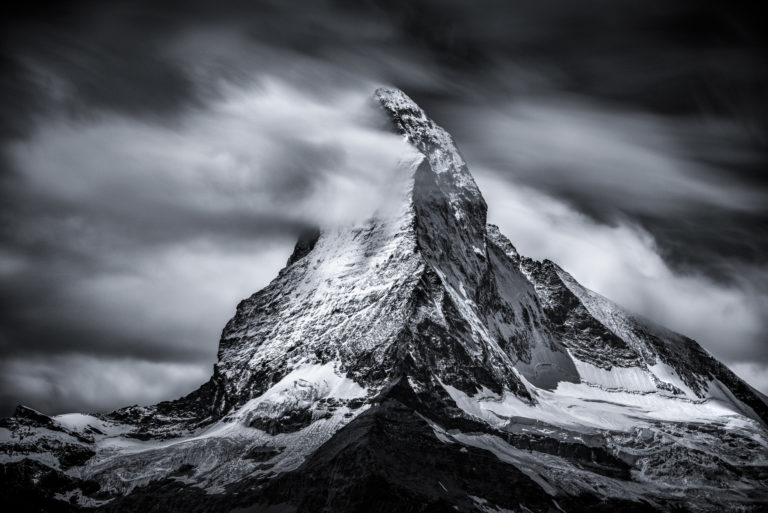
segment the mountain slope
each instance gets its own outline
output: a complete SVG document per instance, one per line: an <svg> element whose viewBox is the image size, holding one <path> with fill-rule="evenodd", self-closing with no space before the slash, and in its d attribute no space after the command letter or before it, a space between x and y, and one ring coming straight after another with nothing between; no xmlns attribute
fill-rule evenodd
<svg viewBox="0 0 768 513"><path fill-rule="evenodd" d="M452 139L400 90L379 88L374 97L396 129L416 150L402 159L403 182L395 203L357 226L312 232L301 238L287 265L267 287L241 302L223 332L213 376L202 388L179 400L92 416L75 414L49 417L24 407L0 425L4 487L18 507L41 503L46 510L92 508L116 511L390 511L517 511L708 510L759 511L768 500L768 406L753 390L691 340L637 317L580 285L556 264L523 258L495 226L486 224L486 204Z"/></svg>

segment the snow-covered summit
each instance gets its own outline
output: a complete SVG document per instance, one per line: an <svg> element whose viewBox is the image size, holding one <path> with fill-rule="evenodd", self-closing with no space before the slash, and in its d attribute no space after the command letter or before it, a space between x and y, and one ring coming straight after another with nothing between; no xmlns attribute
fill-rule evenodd
<svg viewBox="0 0 768 513"><path fill-rule="evenodd" d="M389 87L381 87L375 91L374 96L390 118L398 131L405 136L408 141L429 159L430 166L433 172L437 174L448 173L453 175L454 184L459 187L468 189L473 194L481 194L450 134L431 120L417 104L401 90Z"/></svg>

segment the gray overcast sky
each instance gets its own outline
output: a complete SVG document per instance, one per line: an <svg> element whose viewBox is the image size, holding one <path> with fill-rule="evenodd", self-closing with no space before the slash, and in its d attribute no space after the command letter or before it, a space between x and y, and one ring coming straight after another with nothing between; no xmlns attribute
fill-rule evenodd
<svg viewBox="0 0 768 513"><path fill-rule="evenodd" d="M136 2L128 3L76 2L54 7L24 3L4 7L0 66L0 407L5 416L20 402L48 412L99 410L178 397L209 378L220 332L238 301L268 283L288 258L297 234L309 224L343 222L360 215L388 184L387 171L402 150L401 143L383 131L366 98L381 83L401 87L454 135L489 203L489 215L527 256L554 259L585 284L633 310L695 338L754 386L768 393L768 204L765 21L744 2L604 0L519 2L399 1L339 1L299 2Z"/></svg>

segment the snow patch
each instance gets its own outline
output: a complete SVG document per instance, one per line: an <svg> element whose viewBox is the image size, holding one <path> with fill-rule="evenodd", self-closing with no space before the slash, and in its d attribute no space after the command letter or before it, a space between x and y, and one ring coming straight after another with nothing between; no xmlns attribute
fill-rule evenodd
<svg viewBox="0 0 768 513"><path fill-rule="evenodd" d="M675 369L659 360L655 365L649 366L649 370L661 381L672 385L684 393L687 398L694 399L698 399L699 397L695 392L691 390L685 382L681 378Z"/></svg>
<svg viewBox="0 0 768 513"><path fill-rule="evenodd" d="M336 370L339 362L329 362L325 364L309 364L299 365L277 383L268 389L263 395L248 402L230 417L234 419L243 419L250 411L263 410L265 405L287 405L302 407L308 407L317 400L324 398L331 398L345 400L365 397L368 391L352 380L339 375Z"/></svg>
<svg viewBox="0 0 768 513"><path fill-rule="evenodd" d="M473 397L449 385L441 383L458 407L472 416L483 420L494 427L503 428L529 419L576 431L599 432L606 430L630 432L640 425L650 425L660 421L677 422L716 422L720 424L741 424L745 421L756 422L746 417L743 411L727 398L714 398L698 401L657 394L641 394L622 391L610 391L584 384L561 382L554 391L537 389L530 384L529 389L534 393L538 404L532 405L522 400L513 393L506 390L501 396L485 388ZM539 426L537 431L543 432L543 426Z"/></svg>
<svg viewBox="0 0 768 513"><path fill-rule="evenodd" d="M575 365L583 383L600 387L609 390L620 390L634 392L656 392L657 388L650 372L644 368L636 367L623 367L613 366L610 370L606 370L583 361L579 360L571 354L572 359Z"/></svg>

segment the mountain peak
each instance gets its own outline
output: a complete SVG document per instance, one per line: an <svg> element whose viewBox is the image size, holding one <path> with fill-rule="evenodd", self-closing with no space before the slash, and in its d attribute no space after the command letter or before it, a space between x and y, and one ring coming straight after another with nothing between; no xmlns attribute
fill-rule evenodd
<svg viewBox="0 0 768 513"><path fill-rule="evenodd" d="M436 174L446 174L452 176L453 185L466 189L472 193L480 196L480 192L468 169L466 164L450 134L428 117L422 108L401 90L391 87L379 87L374 93L374 97L391 120L396 131L406 137L407 141L428 158L432 172Z"/></svg>
<svg viewBox="0 0 768 513"><path fill-rule="evenodd" d="M406 93L395 87L383 86L377 88L372 95L380 102L383 107L393 112L404 110L410 110L417 112L426 117L424 112Z"/></svg>
<svg viewBox="0 0 768 513"><path fill-rule="evenodd" d="M485 271L486 263L484 257L485 246L487 205L451 135L427 116L425 112L407 95L397 88L378 88L373 95L391 120L396 131L427 158L414 173L412 198L415 212L415 223L419 248L428 263L442 272L445 279L458 289L461 285L473 292L478 279Z"/></svg>
<svg viewBox="0 0 768 513"><path fill-rule="evenodd" d="M760 511L768 498L764 477L768 406L755 392L693 341L645 321L587 289L555 264L523 257L495 225L486 225L486 205L451 137L402 91L381 87L374 95L397 129L424 157L413 161L408 201L396 216L373 217L353 226L306 230L286 266L268 286L242 301L222 333L213 378L198 390L176 401L126 408L104 415L69 414L51 417L22 406L12 419L0 420L0 467L13 499L11 509L130 511L138 510L273 511L330 511L349 513L377 507L381 511L592 511L596 510L680 511Z"/></svg>

